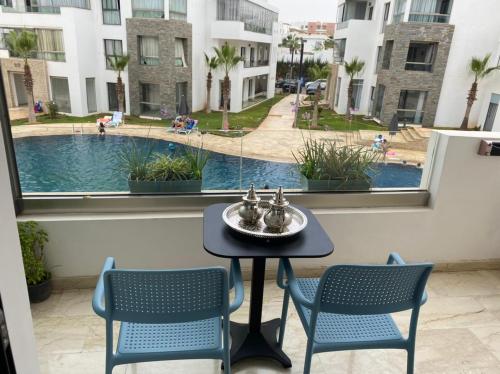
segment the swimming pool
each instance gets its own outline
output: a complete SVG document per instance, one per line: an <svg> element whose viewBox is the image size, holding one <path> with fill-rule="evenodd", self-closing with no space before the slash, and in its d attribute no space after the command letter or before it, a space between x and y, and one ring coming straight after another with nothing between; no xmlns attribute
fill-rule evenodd
<svg viewBox="0 0 500 374"><path fill-rule="evenodd" d="M22 191L27 192L120 192L129 191L126 171L121 170L119 155L121 150L133 141L140 147L152 147L154 152L173 153L180 151L183 145L162 140L123 136L111 136L99 137L95 135L57 135L53 136L27 137L14 139L14 143ZM204 171L202 187L205 190L223 190L246 189L252 182L259 188L276 188L280 185L289 189L301 189L303 181L295 164L273 162L233 156L210 152L210 157ZM377 168L377 172L372 175L374 187L419 187L422 170L413 166L390 164L386 165L380 164ZM240 164L242 165L240 182Z"/></svg>

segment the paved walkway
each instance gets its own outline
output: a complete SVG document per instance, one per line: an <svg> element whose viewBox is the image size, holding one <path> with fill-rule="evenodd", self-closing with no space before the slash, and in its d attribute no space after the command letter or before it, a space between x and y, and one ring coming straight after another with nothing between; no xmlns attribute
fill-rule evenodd
<svg viewBox="0 0 500 374"><path fill-rule="evenodd" d="M294 114L292 110L293 99L286 97L271 108L269 115L257 129L242 137L218 136L220 135L194 133L187 135L175 134L167 132L165 127L129 125L123 125L116 129L112 128L107 130L107 135L121 135L147 137L197 146L203 145L205 149L216 152L265 160L284 162L295 162L294 154L302 147L304 139L325 139L342 144L358 144L367 145L358 132L351 133L315 130L302 130L293 128ZM80 134L98 134L94 123L87 124L49 124L14 126L12 132L14 137ZM390 161L400 161L404 160L411 163L423 163L425 159L425 152L400 149L392 149L392 154L389 158Z"/></svg>

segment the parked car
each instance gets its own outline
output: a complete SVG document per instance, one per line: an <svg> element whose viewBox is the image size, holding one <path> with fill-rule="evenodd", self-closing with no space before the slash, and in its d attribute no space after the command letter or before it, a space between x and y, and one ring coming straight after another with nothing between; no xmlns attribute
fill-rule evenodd
<svg viewBox="0 0 500 374"><path fill-rule="evenodd" d="M306 89L306 94L309 95L314 95L319 86L321 90L323 90L327 87L323 88L322 83L317 81L309 85Z"/></svg>
<svg viewBox="0 0 500 374"><path fill-rule="evenodd" d="M310 81L305 84L306 91L311 85L312 85L320 81L321 89L324 90L326 89L327 81L326 79L321 79L314 81Z"/></svg>
<svg viewBox="0 0 500 374"><path fill-rule="evenodd" d="M286 80L282 79L278 79L277 81L276 79L275 87L278 88L283 88L283 84L284 84Z"/></svg>
<svg viewBox="0 0 500 374"><path fill-rule="evenodd" d="M284 92L295 93L297 92L297 81L295 80L288 79L283 83L282 88Z"/></svg>

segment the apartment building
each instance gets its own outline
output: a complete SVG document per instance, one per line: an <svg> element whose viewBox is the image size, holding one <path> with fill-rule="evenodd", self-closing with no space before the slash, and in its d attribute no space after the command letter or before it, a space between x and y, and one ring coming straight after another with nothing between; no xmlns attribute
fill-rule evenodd
<svg viewBox="0 0 500 374"><path fill-rule="evenodd" d="M230 75L231 87L230 111L237 112L261 100L274 96L276 61L276 49L279 37L277 27L278 11L269 5L266 0L207 0L202 2L194 0L11 0L0 5L0 60L9 107L21 106L27 103L23 85L22 62L10 53L3 37L8 31L24 28L34 31L38 37L37 51L30 62L35 78L34 101L56 101L61 111L79 116L116 110L119 106L116 94L116 73L111 68L109 59L125 54L130 55L130 62L122 77L125 87L125 105L127 113L149 117L158 117L162 108L166 108L170 115L176 114L183 95L193 111L203 110L206 102L206 81L207 71L204 54L213 55L213 47L220 47L226 42L235 46L245 59ZM223 71L215 71L211 102L213 111L220 109L222 98L221 83L223 79Z"/></svg>
<svg viewBox="0 0 500 374"><path fill-rule="evenodd" d="M311 34L318 34L322 35L333 36L335 29L335 23L331 22L312 21L307 23L307 32Z"/></svg>
<svg viewBox="0 0 500 374"><path fill-rule="evenodd" d="M493 0L486 0L474 3L463 1L441 0L413 0L369 1L341 0L338 7L338 22L335 37L338 46L335 58L339 64L357 57L365 62L365 69L354 81L354 98L351 106L355 113L372 116L384 124L388 124L396 113L400 123L415 124L426 126L459 127L465 114L466 100L473 78L468 72L468 63L473 56L492 55L491 64L496 64L499 60L500 24L494 15L500 13L500 2ZM500 76L493 75L480 84L477 101L474 105L470 118L470 127L477 126L491 128L498 120L494 115L497 94L500 90ZM340 66L334 101L335 109L340 113L345 113L347 106L347 92L349 81L344 69Z"/></svg>

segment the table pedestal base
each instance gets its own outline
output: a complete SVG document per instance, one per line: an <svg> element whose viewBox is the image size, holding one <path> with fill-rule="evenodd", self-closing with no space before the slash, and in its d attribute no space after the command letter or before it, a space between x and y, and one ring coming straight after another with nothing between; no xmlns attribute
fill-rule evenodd
<svg viewBox="0 0 500 374"><path fill-rule="evenodd" d="M248 324L243 324L231 322L231 336L232 340L231 351L231 365L243 360L249 358L268 358L273 359L280 363L285 368L289 368L292 366L291 361L278 345L277 334L280 324L280 318L261 323L261 328L259 332L251 332Z"/></svg>

